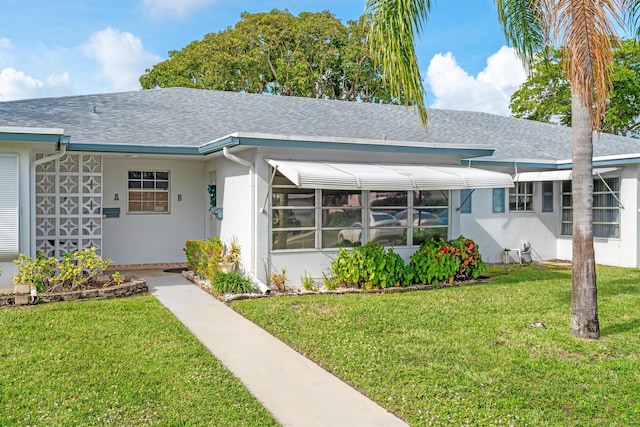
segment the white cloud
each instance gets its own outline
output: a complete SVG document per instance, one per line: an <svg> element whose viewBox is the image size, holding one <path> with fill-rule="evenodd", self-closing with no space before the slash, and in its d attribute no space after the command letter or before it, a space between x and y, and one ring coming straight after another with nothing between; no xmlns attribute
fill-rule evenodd
<svg viewBox="0 0 640 427"><path fill-rule="evenodd" d="M67 88L71 88L69 72L65 72L61 74L52 74L46 78L46 84L52 87Z"/></svg>
<svg viewBox="0 0 640 427"><path fill-rule="evenodd" d="M161 19L167 17L172 17L176 16L181 19L185 18L194 11L216 3L218 0L146 0L142 0L140 5L146 12L149 16L155 19Z"/></svg>
<svg viewBox="0 0 640 427"><path fill-rule="evenodd" d="M0 101L6 101L19 99L43 97L48 96L55 96L68 93L70 89L70 80L68 72L59 75L53 74L46 78L44 82L28 75L21 71L18 71L13 68L5 68L0 73Z"/></svg>
<svg viewBox="0 0 640 427"><path fill-rule="evenodd" d="M114 91L124 91L140 89L139 78L145 70L161 60L160 56L145 51L141 40L128 32L121 32L110 28L92 34L88 43L84 44L81 49L85 56L95 59L101 67L101 71L97 78L106 80Z"/></svg>
<svg viewBox="0 0 640 427"><path fill-rule="evenodd" d="M11 48L12 47L11 40L5 37L0 37L0 49L6 50Z"/></svg>
<svg viewBox="0 0 640 427"><path fill-rule="evenodd" d="M435 97L435 101L429 105L433 108L479 111L502 115L509 115L510 111L508 106L511 95L526 79L526 73L520 61L517 57L513 49L504 46L487 59L487 67L475 77L470 75L459 66L451 53L433 55L427 70L426 81Z"/></svg>

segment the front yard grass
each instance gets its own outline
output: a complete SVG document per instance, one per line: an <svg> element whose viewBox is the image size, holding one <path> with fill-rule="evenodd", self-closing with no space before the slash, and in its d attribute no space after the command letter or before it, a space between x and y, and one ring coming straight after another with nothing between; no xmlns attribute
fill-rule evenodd
<svg viewBox="0 0 640 427"><path fill-rule="evenodd" d="M272 417L230 372L223 367L199 341L152 296L121 299L81 301L0 310L0 426L64 426L104 425L135 426L140 425L205 426L209 425L252 426L278 425Z"/></svg>
<svg viewBox="0 0 640 427"><path fill-rule="evenodd" d="M414 426L440 425L619 426L640 425L640 270L606 267L598 267L599 310L602 338L596 341L574 339L569 332L571 289L571 271L565 268L532 264L528 266L491 266L488 271L492 278L486 283L427 291L387 294L320 295L236 301L232 307L323 366ZM531 326L541 321L547 328Z"/></svg>

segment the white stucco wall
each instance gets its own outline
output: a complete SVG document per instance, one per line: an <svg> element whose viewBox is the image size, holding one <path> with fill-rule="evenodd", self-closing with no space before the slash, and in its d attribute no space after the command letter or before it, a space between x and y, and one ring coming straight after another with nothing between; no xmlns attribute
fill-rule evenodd
<svg viewBox="0 0 640 427"><path fill-rule="evenodd" d="M472 239L479 244L480 251L485 262L497 263L502 261L502 253L505 248L522 248L522 242L527 241L531 243L532 255L533 260L556 259L556 237L560 229L560 183L554 183L554 208L552 213L541 212L542 199L540 182L534 184L534 212L508 212L508 189L505 190L505 201L506 213L493 213L493 193L492 189L476 190L472 195L472 214L460 214L460 226L461 234Z"/></svg>
<svg viewBox="0 0 640 427"><path fill-rule="evenodd" d="M103 191L103 207L120 207L120 218L103 218L103 257L112 259L114 265L144 264L186 262L183 250L186 240L206 238L205 224L208 207L208 196L204 162L177 158L130 158L105 156L103 163L104 186ZM170 171L170 214L151 214L127 213L127 174L129 170ZM117 193L119 200L113 200Z"/></svg>
<svg viewBox="0 0 640 427"><path fill-rule="evenodd" d="M253 250L252 245L252 207L254 202L251 195L253 182L249 172L249 168L225 159L219 159L216 163L217 191L218 206L223 207L223 220L219 220L219 237L226 246L236 237L241 247L242 265L247 274L252 271ZM249 162L254 160L244 152L241 157L248 157Z"/></svg>
<svg viewBox="0 0 640 427"><path fill-rule="evenodd" d="M554 205L553 212L541 212L542 199L540 182L535 182L534 187L534 212L508 212L508 198L505 213L492 213L492 190L476 190L472 197L472 214L460 214L462 234L475 240L479 245L484 260L488 262L501 262L503 248L522 248L522 240L531 242L532 256L533 260L548 260L553 259L572 260L572 241L570 237L561 236L561 182L554 182ZM638 166L632 165L604 175L608 177L621 176L620 198L625 208L621 210L621 237L617 239L594 238L594 246L597 264L635 267L640 265L640 260L638 252L639 210L638 198L640 194L638 186ZM515 261L515 251L511 255Z"/></svg>

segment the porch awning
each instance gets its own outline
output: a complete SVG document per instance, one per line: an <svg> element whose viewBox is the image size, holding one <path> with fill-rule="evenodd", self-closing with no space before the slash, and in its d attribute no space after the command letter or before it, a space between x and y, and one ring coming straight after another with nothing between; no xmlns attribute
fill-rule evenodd
<svg viewBox="0 0 640 427"><path fill-rule="evenodd" d="M514 178L514 182L549 181L563 181L572 179L572 169L567 170L559 170L535 172L525 172L516 174ZM613 167L609 168L593 168L593 175L602 174L618 170L620 168Z"/></svg>
<svg viewBox="0 0 640 427"><path fill-rule="evenodd" d="M392 191L397 190L451 190L485 188L504 188L513 187L513 180L508 174L454 165L383 164L282 160L266 159L269 164L285 176L295 185L301 188L306 188L380 190Z"/></svg>

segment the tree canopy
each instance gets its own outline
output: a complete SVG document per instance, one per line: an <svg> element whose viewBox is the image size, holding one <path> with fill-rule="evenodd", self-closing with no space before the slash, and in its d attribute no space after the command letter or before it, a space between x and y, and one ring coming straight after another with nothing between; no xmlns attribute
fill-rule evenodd
<svg viewBox="0 0 640 427"><path fill-rule="evenodd" d="M275 9L269 12L252 14L245 12L237 24L222 31L205 35L202 40L194 41L182 49L169 52L169 58L147 70L139 79L143 89L162 87L182 87L283 95L355 101L391 103L395 102L383 83L379 69L375 67L370 56L367 41L368 25L364 16L356 21L350 21L345 25L328 11L313 13L304 11L296 17L286 10Z"/></svg>
<svg viewBox="0 0 640 427"><path fill-rule="evenodd" d="M530 73L525 83L511 97L510 108L513 116L537 121L559 123L571 127L571 87L566 75L566 67L564 63L562 49L550 49L536 55L531 65ZM613 54L614 63L610 72L611 86L608 97L606 112L601 121L600 128L605 132L640 138L640 45L634 40L622 40L619 46L614 47Z"/></svg>

